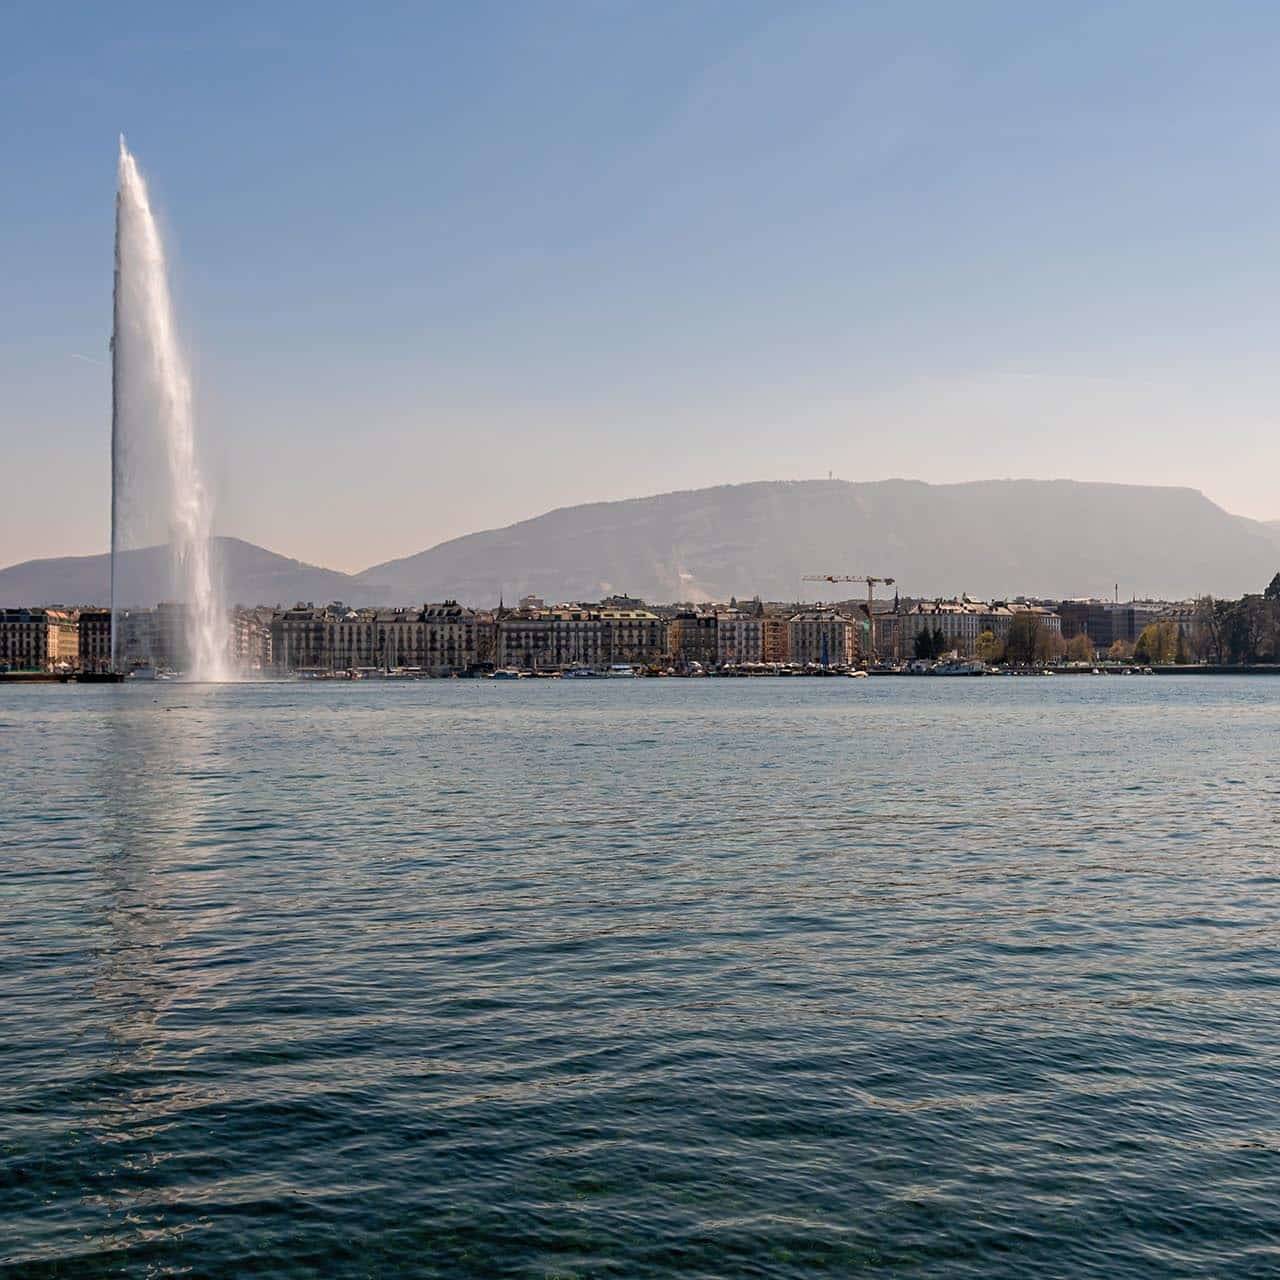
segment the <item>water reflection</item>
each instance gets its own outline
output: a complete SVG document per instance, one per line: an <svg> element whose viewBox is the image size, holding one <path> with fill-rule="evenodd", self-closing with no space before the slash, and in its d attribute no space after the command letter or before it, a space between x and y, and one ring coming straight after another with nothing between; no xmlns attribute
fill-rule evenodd
<svg viewBox="0 0 1280 1280"><path fill-rule="evenodd" d="M100 889L96 898L92 990L105 1051L92 1075L87 1130L99 1147L97 1160L104 1173L86 1190L85 1201L103 1221L98 1246L117 1250L157 1236L159 1206L146 1210L167 1150L162 1135L187 1091L185 1067L193 1054L175 1027L177 1010L196 999L204 979L194 939L207 926L212 893L222 876L215 859L200 858L198 832L209 820L209 759L217 751L216 728L192 690L139 698L134 690L121 690L103 720L102 740L94 762L96 792L102 806L101 837L94 854Z"/></svg>

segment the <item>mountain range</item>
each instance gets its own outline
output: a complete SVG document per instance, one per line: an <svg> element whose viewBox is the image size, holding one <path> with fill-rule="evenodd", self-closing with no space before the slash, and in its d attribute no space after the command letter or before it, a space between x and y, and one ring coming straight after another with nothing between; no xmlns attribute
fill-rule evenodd
<svg viewBox="0 0 1280 1280"><path fill-rule="evenodd" d="M386 588L379 597L376 587L361 578L287 558L235 537L218 537L215 554L228 601L245 604L367 599L374 603L389 599ZM91 604L109 602L111 573L109 554L30 560L0 570L0 608L21 605ZM132 599L126 603L149 604L172 597L168 548L160 546L122 552L121 580L128 583Z"/></svg>
<svg viewBox="0 0 1280 1280"><path fill-rule="evenodd" d="M344 602L351 604L411 603L452 598L483 606L533 593L549 600L591 600L619 592L653 601L812 598L820 592L800 580L807 573L867 573L896 579L900 592L918 597L967 593L974 597L1111 595L1177 598L1206 593L1229 596L1260 590L1280 567L1280 524L1231 515L1195 489L1060 481L999 480L943 485L904 480L861 482L817 480L740 484L562 508L501 528L452 539L415 554L348 575L278 555L235 538L218 539L227 599L242 603ZM88 603L108 598L110 557L100 555L28 561L0 571L0 605ZM163 547L134 552L127 576L157 599L167 595L168 563Z"/></svg>

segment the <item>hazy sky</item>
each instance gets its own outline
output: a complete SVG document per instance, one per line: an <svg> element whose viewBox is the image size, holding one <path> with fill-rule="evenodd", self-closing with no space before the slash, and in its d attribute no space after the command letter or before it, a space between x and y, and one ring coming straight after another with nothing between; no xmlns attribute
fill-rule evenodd
<svg viewBox="0 0 1280 1280"><path fill-rule="evenodd" d="M0 562L104 550L107 542L111 249L116 133L126 133L168 222L221 530L330 567L352 569L565 504L749 479L1061 477L1193 485L1237 513L1280 518L1280 367L1280 8L1272 4L688 3L307 3L11 5L0 29L0 129L9 177L0 189Z"/></svg>

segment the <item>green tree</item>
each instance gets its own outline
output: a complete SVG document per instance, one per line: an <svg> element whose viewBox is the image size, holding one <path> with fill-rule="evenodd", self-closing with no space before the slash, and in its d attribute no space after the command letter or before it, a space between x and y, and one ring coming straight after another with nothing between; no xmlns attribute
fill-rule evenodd
<svg viewBox="0 0 1280 1280"><path fill-rule="evenodd" d="M1037 657L1037 643L1042 627L1041 619L1033 614L1017 614L1011 622L1005 651L1010 662L1023 665L1030 665Z"/></svg>
<svg viewBox="0 0 1280 1280"><path fill-rule="evenodd" d="M932 634L925 628L916 633L913 645L914 655L918 660L929 660L932 656Z"/></svg>
<svg viewBox="0 0 1280 1280"><path fill-rule="evenodd" d="M932 634L931 655L934 659L941 657L951 646L949 645L945 634L940 627L935 627Z"/></svg>

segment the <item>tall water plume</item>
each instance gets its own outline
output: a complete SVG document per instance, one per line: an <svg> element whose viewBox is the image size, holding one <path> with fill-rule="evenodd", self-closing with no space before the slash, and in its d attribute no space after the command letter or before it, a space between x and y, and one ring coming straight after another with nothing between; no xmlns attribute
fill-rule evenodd
<svg viewBox="0 0 1280 1280"><path fill-rule="evenodd" d="M112 350L112 666L121 662L119 617L123 608L154 602L134 597L142 588L129 582L124 551L165 542L170 549L172 594L185 604L186 671L192 679L217 681L231 678L228 623L215 569L211 531L211 506L197 458L191 377L178 337L168 281L165 251L144 180L122 137L120 143L116 215L114 311Z"/></svg>

